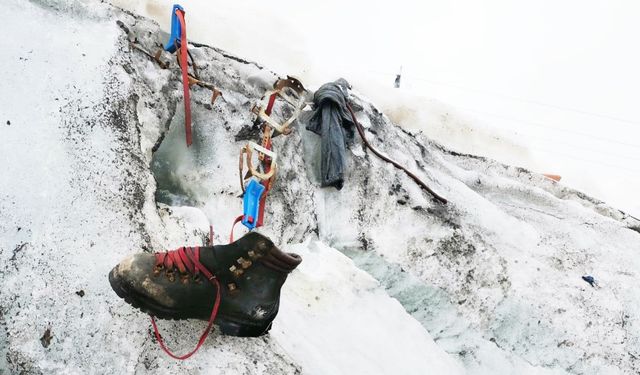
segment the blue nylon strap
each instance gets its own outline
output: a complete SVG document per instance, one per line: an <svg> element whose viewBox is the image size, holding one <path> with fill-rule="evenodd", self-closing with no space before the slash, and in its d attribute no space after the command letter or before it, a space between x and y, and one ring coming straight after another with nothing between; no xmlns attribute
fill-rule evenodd
<svg viewBox="0 0 640 375"><path fill-rule="evenodd" d="M180 45L181 33L181 26L176 13L178 10L184 12L183 7L178 4L174 4L173 7L171 17L171 32L169 40L163 49L173 54Z"/></svg>

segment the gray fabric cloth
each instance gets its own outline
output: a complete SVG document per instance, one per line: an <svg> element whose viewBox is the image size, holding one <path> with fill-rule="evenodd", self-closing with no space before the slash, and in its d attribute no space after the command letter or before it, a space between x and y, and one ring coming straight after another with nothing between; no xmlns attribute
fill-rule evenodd
<svg viewBox="0 0 640 375"><path fill-rule="evenodd" d="M322 85L314 94L314 109L307 123L306 129L321 136L321 187L333 186L340 190L343 186L346 163L346 139L353 136L353 123L349 113L346 109L349 85L347 81L342 78L334 82Z"/></svg>

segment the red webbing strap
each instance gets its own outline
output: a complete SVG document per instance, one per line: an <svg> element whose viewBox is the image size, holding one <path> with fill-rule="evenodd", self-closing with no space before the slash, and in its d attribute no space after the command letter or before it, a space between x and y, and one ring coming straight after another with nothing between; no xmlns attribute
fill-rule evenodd
<svg viewBox="0 0 640 375"><path fill-rule="evenodd" d="M207 278L216 288L216 299L207 326L201 336L195 348L189 353L179 356L172 353L166 346L159 332L154 316L151 314L151 320L155 336L160 346L166 354L175 359L180 360L184 360L196 353L203 344L211 330L219 309L221 298L221 291L219 282L211 272L199 262L199 246L194 249L190 248L185 249L184 254L186 254L193 267L193 272L195 275L197 271L202 272Z"/></svg>
<svg viewBox="0 0 640 375"><path fill-rule="evenodd" d="M192 143L191 118L189 85L188 68L187 56L188 57L186 29L186 24L184 18L184 12L180 10L176 10L176 14L181 26L181 36L179 54L180 52L180 63L182 75L185 111L185 123L186 143L189 147Z"/></svg>
<svg viewBox="0 0 640 375"><path fill-rule="evenodd" d="M277 93L274 93L270 96L269 101L267 107L264 112L268 115L270 115L276 99L277 97Z"/></svg>
<svg viewBox="0 0 640 375"><path fill-rule="evenodd" d="M260 198L258 210L258 218L256 223L256 227L260 227L263 226L264 212L265 211L266 199L271 186L271 179L263 181L260 183L266 188ZM268 173L270 170L270 163L265 163L264 168L265 173Z"/></svg>
<svg viewBox="0 0 640 375"><path fill-rule="evenodd" d="M244 216L245 215L239 215L234 221L232 225L231 231L230 234L230 243L232 243L234 241L233 236L235 225L239 222L241 222Z"/></svg>
<svg viewBox="0 0 640 375"><path fill-rule="evenodd" d="M260 182L265 188L265 189L260 199L259 206L258 219L257 217L256 227L259 227L263 225L264 212L265 208L266 200L267 195L270 189L270 180ZM277 93L275 93L270 96L268 104L264 112L268 115L271 114L275 101L277 97ZM270 158L266 157L263 163L264 172L267 173L270 171L270 165L271 163ZM268 143L270 144L262 146L271 151L271 142Z"/></svg>

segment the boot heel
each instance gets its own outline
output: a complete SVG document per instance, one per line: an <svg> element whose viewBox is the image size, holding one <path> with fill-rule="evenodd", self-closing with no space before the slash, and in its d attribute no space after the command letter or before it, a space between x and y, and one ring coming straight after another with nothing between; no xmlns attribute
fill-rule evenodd
<svg viewBox="0 0 640 375"><path fill-rule="evenodd" d="M221 332L226 335L242 337L257 337L267 333L271 328L273 322L268 322L267 324L262 326L242 324L221 318L217 318L216 322Z"/></svg>

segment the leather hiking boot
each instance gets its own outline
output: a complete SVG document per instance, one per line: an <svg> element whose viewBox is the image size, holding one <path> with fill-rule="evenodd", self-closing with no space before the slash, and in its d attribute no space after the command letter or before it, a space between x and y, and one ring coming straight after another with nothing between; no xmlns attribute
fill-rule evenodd
<svg viewBox="0 0 640 375"><path fill-rule="evenodd" d="M115 292L128 303L147 313L162 319L194 319L207 320L214 317L222 333L235 336L260 336L268 331L279 309L280 290L288 274L302 261L299 255L280 251L267 237L255 232L251 232L233 243L209 247L188 247L162 253L141 253L130 256L117 265L109 274L109 281ZM219 297L219 308L214 313L214 304Z"/></svg>

